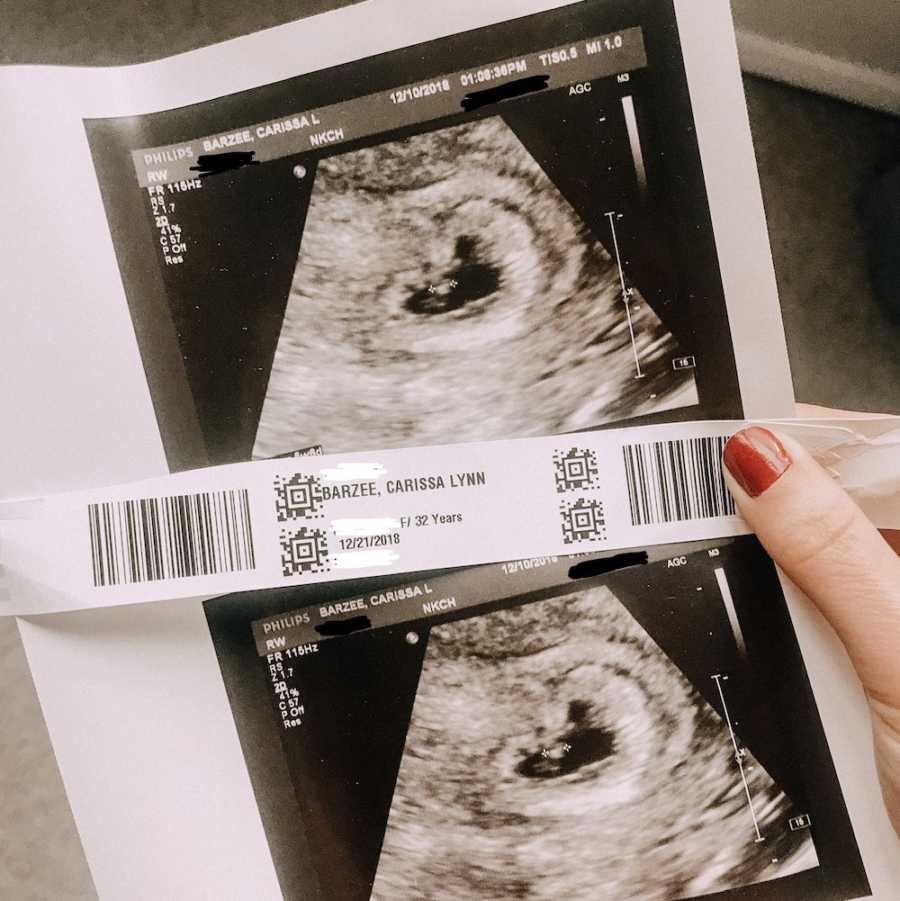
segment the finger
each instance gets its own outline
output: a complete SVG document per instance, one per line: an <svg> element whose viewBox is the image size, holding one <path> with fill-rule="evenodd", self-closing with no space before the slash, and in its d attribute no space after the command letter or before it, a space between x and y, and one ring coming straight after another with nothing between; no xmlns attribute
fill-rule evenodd
<svg viewBox="0 0 900 901"><path fill-rule="evenodd" d="M824 614L842 639L867 692L874 698L895 707L900 705L900 560L851 499L797 442L758 426L740 431L727 443L724 454L728 483L742 514L773 558Z"/></svg>

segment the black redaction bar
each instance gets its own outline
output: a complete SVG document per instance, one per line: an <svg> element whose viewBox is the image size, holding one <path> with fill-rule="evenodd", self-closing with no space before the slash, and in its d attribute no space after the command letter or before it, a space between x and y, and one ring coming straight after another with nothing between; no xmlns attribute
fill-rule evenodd
<svg viewBox="0 0 900 901"><path fill-rule="evenodd" d="M199 157L221 154L248 154L242 159L264 162L303 152L309 152L372 135L464 111L466 98L477 92L522 79L545 76L550 90L643 68L647 63L641 28L635 27L590 39L580 39L569 44L436 77L386 91L181 143L131 152L140 186L148 188L193 179L204 166Z"/></svg>

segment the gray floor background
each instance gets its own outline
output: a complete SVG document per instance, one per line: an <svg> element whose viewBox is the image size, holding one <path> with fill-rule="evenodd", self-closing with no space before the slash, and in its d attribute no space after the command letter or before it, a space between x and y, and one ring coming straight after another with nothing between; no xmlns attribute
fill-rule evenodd
<svg viewBox="0 0 900 901"><path fill-rule="evenodd" d="M803 401L852 409L900 413L900 326L891 323L873 300L857 206L860 197L883 171L900 163L900 120L759 79L747 78L745 83L797 395ZM0 898L15 901L79 901L96 897L43 721L14 621L0 618ZM0 63L114 64L146 61L285 22L339 4L333 0L261 0L249 11L240 0L221 0L216 4L183 0L89 0L78 5L57 0L0 0Z"/></svg>

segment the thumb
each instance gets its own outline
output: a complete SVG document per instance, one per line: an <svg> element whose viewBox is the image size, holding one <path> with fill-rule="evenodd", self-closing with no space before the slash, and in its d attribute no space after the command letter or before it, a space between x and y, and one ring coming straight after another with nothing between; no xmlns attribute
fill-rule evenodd
<svg viewBox="0 0 900 901"><path fill-rule="evenodd" d="M895 711L900 709L900 560L852 500L799 443L759 427L750 427L734 435L723 450L727 481L741 513L774 560L823 613L843 641L870 700Z"/></svg>

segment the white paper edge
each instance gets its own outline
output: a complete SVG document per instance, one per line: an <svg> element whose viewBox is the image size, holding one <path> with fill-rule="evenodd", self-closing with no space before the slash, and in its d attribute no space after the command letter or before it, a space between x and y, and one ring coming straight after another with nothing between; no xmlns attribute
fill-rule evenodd
<svg viewBox="0 0 900 901"><path fill-rule="evenodd" d="M695 123L731 328L735 341L735 355L745 418L794 416L793 399L772 391L771 385L792 384L776 280L729 3L724 0L674 0L687 75L691 91ZM711 41L711 31L718 37Z"/></svg>

